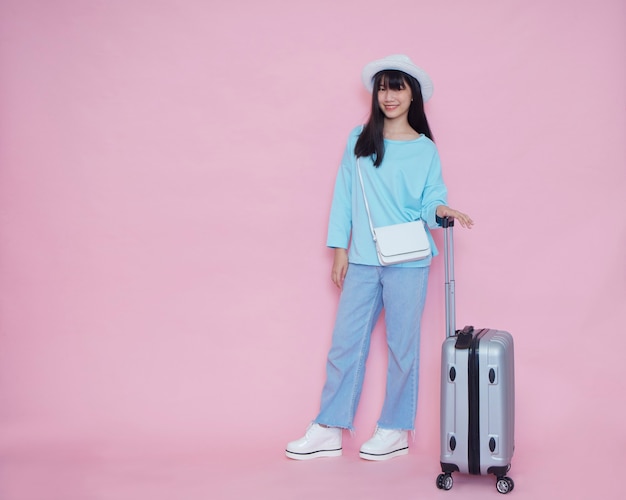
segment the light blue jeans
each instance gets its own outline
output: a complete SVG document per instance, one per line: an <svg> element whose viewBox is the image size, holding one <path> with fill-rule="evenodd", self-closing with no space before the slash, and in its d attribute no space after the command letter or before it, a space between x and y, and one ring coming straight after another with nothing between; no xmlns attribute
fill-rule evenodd
<svg viewBox="0 0 626 500"><path fill-rule="evenodd" d="M377 426L388 429L414 430L417 405L419 366L420 325L426 295L429 267L387 267L350 264L342 291L326 369L326 381L322 392L320 413L314 421L319 424L353 430L353 422L361 394L372 331L383 308L385 312L386 335L388 350L388 362L385 399Z"/></svg>

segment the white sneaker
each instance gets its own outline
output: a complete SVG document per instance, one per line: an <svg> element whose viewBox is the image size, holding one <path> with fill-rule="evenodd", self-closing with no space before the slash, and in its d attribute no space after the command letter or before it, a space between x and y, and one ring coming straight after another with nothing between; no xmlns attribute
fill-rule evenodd
<svg viewBox="0 0 626 500"><path fill-rule="evenodd" d="M342 455L342 429L333 427L325 427L313 422L309 427L306 432L305 436L297 440L288 443L286 450L286 457L298 460L305 460L322 457L333 457Z"/></svg>
<svg viewBox="0 0 626 500"><path fill-rule="evenodd" d="M408 454L408 431L404 430L383 429L377 427L373 437L362 445L359 455L363 459L377 461L387 460L394 457Z"/></svg>

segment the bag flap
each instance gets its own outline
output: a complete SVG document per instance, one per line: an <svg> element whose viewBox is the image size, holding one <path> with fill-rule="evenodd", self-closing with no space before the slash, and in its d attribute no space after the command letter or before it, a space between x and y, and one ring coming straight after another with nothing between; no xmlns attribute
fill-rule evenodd
<svg viewBox="0 0 626 500"><path fill-rule="evenodd" d="M430 248L430 243L422 221L418 220L413 222L379 227L374 228L378 249L380 253L386 256L398 255L416 252L428 251Z"/></svg>

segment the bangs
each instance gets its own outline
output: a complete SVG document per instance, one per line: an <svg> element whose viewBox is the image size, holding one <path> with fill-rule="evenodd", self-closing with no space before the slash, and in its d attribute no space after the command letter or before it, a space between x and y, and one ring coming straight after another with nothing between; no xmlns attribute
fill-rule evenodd
<svg viewBox="0 0 626 500"><path fill-rule="evenodd" d="M409 76L402 72L397 70L385 70L380 72L376 75L374 84L374 88L380 87L381 85L387 88L394 90L399 90L405 87L410 87L409 80Z"/></svg>

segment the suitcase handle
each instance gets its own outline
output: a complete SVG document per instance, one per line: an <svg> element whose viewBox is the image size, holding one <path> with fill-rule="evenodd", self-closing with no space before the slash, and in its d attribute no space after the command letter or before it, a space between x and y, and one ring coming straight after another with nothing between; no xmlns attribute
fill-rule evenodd
<svg viewBox="0 0 626 500"><path fill-rule="evenodd" d="M453 234L454 218L450 217L442 217L436 216L436 221L440 226L444 228L444 256L445 278L445 298L446 320L446 337L453 337L456 333L455 308L455 291L454 268L453 241Z"/></svg>
<svg viewBox="0 0 626 500"><path fill-rule="evenodd" d="M465 327L461 331L457 332L456 339L455 348L461 350L470 348L473 339L474 331L474 327L469 325Z"/></svg>
<svg viewBox="0 0 626 500"><path fill-rule="evenodd" d="M436 216L436 221L440 226L444 228L453 227L454 225L454 218L446 216L445 217L441 217L437 215Z"/></svg>

